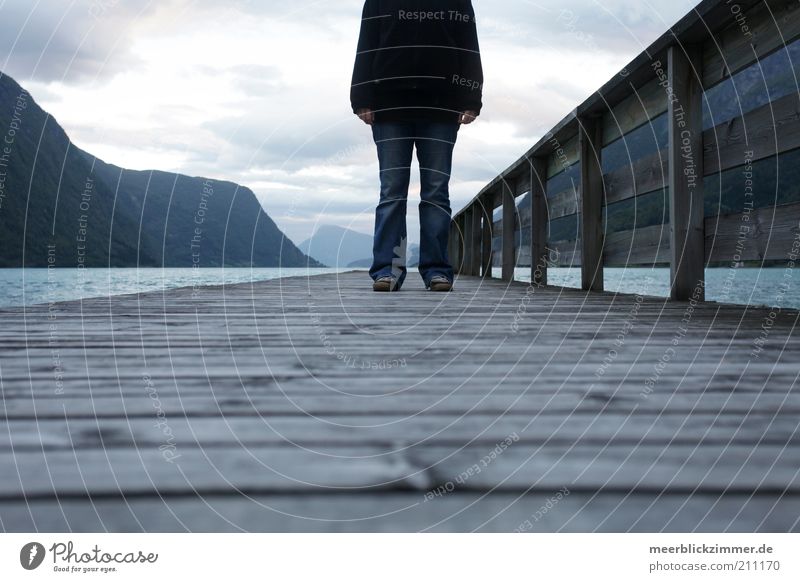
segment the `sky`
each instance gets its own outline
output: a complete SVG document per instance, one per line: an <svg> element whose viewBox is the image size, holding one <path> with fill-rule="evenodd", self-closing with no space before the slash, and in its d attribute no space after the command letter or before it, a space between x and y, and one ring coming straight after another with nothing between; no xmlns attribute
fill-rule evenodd
<svg viewBox="0 0 800 582"><path fill-rule="evenodd" d="M234 181L252 189L267 212L291 239L300 244L321 224L332 224L371 234L378 194L377 159L370 129L351 113L349 92L363 0L49 0L0 0L0 70L18 80L62 125L75 144L107 162L130 169L154 169ZM456 212L490 180L517 159L545 133L697 4L696 0L474 0L485 78L482 114L477 121L459 132L451 181L451 205ZM409 202L409 240L418 241L418 166L414 163Z"/></svg>

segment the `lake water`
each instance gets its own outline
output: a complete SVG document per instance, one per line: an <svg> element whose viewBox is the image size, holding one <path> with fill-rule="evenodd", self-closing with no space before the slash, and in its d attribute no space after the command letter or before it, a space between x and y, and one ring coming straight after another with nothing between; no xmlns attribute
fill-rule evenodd
<svg viewBox="0 0 800 582"><path fill-rule="evenodd" d="M705 271L706 281L706 300L729 303L800 309L800 271L783 268L712 268ZM665 297L669 296L670 271L666 268L604 268L604 286L607 291ZM550 285L579 288L581 284L581 275L580 268L550 268L548 272L548 281ZM515 279L530 282L530 268L516 270ZM493 269L493 276L500 277L501 269Z"/></svg>
<svg viewBox="0 0 800 582"><path fill-rule="evenodd" d="M178 287L229 284L268 280L282 277L344 272L353 269L313 269L299 268L251 269L247 268L205 269L174 269L132 268L128 269L53 269L48 273L48 269L0 269L0 307L16 306L121 294L163 290ZM738 269L719 268L706 270L706 296L708 300L730 303L800 308L800 274L783 268L757 269L742 268ZM605 287L609 291L667 297L669 293L669 269L607 268L605 272ZM580 270L576 268L556 268L549 271L549 284L570 287L580 287ZM517 269L516 279L530 282L530 269ZM408 276L419 276L413 268ZM494 275L499 277L500 271L495 269ZM367 281L365 273L365 289L368 289Z"/></svg>
<svg viewBox="0 0 800 582"><path fill-rule="evenodd" d="M170 288L243 283L301 275L343 272L353 269L262 268L258 269L242 268L205 268L201 269L185 268L162 269L156 268L74 269L59 269L32 268L28 269L0 269L0 307L18 306L123 294L165 290Z"/></svg>

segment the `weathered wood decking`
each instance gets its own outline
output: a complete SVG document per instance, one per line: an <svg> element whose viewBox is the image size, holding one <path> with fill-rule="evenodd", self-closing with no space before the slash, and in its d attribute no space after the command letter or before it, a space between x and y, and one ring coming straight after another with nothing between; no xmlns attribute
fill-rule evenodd
<svg viewBox="0 0 800 582"><path fill-rule="evenodd" d="M688 303L550 288L532 290L523 284L461 277L453 294L426 294L415 272L399 294L373 294L364 272L201 289L196 297L187 289L0 311L0 377L2 392L0 446L0 527L6 531L396 531L400 530L457 531L798 531L800 515L800 395L796 387L800 346L796 312L784 312L771 320L768 310ZM772 323L759 357L751 355L765 321Z"/></svg>

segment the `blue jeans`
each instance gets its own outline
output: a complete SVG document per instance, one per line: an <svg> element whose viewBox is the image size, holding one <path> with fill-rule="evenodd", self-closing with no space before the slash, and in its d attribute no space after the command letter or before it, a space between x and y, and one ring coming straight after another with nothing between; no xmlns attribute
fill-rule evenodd
<svg viewBox="0 0 800 582"><path fill-rule="evenodd" d="M413 150L415 146L419 163L421 188L419 209L420 227L420 254L419 271L427 287L434 276L441 275L453 281L453 270L448 257L448 239L451 216L449 186L453 151L459 127L458 123L416 120L404 122L377 122L371 127L377 148L380 171L380 200L376 210L372 266L369 275L374 279L392 275L397 278L397 289L402 285L407 273L407 229L406 224L407 202Z"/></svg>

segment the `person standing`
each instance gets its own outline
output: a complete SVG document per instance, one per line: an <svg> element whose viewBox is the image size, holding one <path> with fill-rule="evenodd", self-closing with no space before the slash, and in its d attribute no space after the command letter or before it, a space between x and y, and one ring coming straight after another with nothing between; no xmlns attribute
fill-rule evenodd
<svg viewBox="0 0 800 582"><path fill-rule="evenodd" d="M414 148L420 167L420 254L419 271L428 290L451 291L453 283L453 271L447 252L451 214L449 188L453 151L460 126L472 123L479 116L482 106L483 73L474 11L471 0L366 0L363 9L360 34L351 85L351 105L354 113L372 128L380 169L380 198L376 209L372 265L369 271L375 291L399 291L407 275L406 258L407 241L406 216L411 164Z"/></svg>

